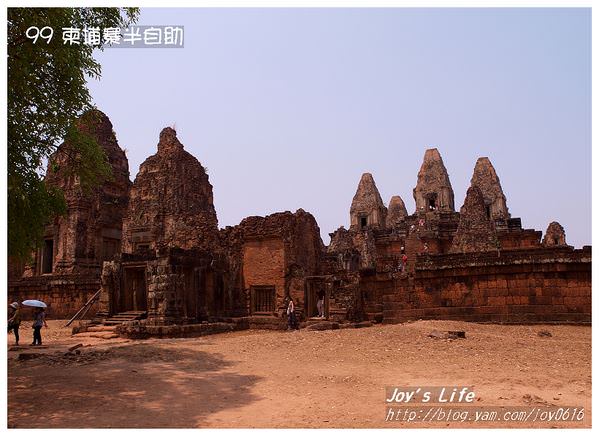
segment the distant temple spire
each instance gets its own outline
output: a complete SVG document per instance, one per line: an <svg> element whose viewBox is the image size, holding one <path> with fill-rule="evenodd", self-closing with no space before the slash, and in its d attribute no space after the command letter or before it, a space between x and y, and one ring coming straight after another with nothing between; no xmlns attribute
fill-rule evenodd
<svg viewBox="0 0 599 436"><path fill-rule="evenodd" d="M563 227L557 222L553 220L549 225L547 229L543 238L542 243L545 246L567 246L565 231Z"/></svg>
<svg viewBox="0 0 599 436"><path fill-rule="evenodd" d="M484 200L486 213L489 218L493 220L504 219L511 218L506 204L506 198L504 194L498 177L495 170L488 157L480 157L476 163L471 181L471 186L478 186L482 193Z"/></svg>
<svg viewBox="0 0 599 436"><path fill-rule="evenodd" d="M416 203L416 211L440 210L445 211L454 211L454 195L447 171L440 154L436 148L426 150L423 161L418 176L417 184L413 191L414 198Z"/></svg>
<svg viewBox="0 0 599 436"><path fill-rule="evenodd" d="M388 228L392 227L398 224L403 221L408 214L404 203L401 197L396 195L392 197L389 203L386 224Z"/></svg>
<svg viewBox="0 0 599 436"><path fill-rule="evenodd" d="M350 210L350 219L351 221L350 230L361 230L367 227L374 228L385 228L385 224L387 213L387 209L384 205L372 175L369 173L364 173L361 178L355 195L354 195Z"/></svg>
<svg viewBox="0 0 599 436"><path fill-rule="evenodd" d="M478 252L492 251L499 248L497 236L494 227L486 213L484 199L482 192L477 186L473 186L468 189L464 204L460 210L460 219L449 253L455 253Z"/></svg>

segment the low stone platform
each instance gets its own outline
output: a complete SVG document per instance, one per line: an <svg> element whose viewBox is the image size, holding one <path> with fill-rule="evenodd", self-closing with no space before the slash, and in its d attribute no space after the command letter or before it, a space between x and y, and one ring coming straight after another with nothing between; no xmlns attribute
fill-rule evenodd
<svg viewBox="0 0 599 436"><path fill-rule="evenodd" d="M187 337L195 337L207 335L234 331L248 329L249 325L248 318L237 318L232 322L222 322L191 324L158 326L148 325L143 322L133 322L120 325L116 327L116 332L119 336L131 339L143 339L153 337L164 338Z"/></svg>
<svg viewBox="0 0 599 436"><path fill-rule="evenodd" d="M250 329L280 330L287 330L287 317L261 316L251 316L247 317Z"/></svg>

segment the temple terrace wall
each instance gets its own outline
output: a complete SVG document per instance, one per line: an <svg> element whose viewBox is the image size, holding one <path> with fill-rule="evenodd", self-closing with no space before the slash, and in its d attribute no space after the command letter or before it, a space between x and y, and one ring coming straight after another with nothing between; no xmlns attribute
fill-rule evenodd
<svg viewBox="0 0 599 436"><path fill-rule="evenodd" d="M66 319L72 317L98 290L100 286L100 278L92 277L83 277L77 273L68 275L51 275L31 277L21 280L10 281L8 288L8 302L16 301L20 302L27 299L37 299L48 303L47 318ZM94 303L86 314L86 318L92 318L98 309L98 305ZM24 314L25 321L28 315Z"/></svg>
<svg viewBox="0 0 599 436"><path fill-rule="evenodd" d="M589 246L579 250L520 250L501 254L493 253L460 254L436 256L419 256L413 277L392 278L381 273L367 280L375 282L382 295L384 323L395 323L421 319L449 319L480 322L521 323L591 323L591 250Z"/></svg>

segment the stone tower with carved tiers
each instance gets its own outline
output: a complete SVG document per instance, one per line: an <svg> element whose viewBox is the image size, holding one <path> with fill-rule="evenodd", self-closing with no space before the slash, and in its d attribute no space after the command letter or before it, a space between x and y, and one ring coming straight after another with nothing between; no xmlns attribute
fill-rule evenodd
<svg viewBox="0 0 599 436"><path fill-rule="evenodd" d="M449 178L448 174L440 154L436 148L426 150L423 162L419 171L417 184L413 191L413 195L416 203L416 212L426 212L432 210L455 212L454 201L454 193Z"/></svg>
<svg viewBox="0 0 599 436"><path fill-rule="evenodd" d="M372 175L369 173L364 173L361 177L358 187L350 208L350 230L355 231L359 231L366 228L375 229L380 229L385 228L385 224L387 215L387 209L384 205Z"/></svg>
<svg viewBox="0 0 599 436"><path fill-rule="evenodd" d="M504 194L498 177L495 170L488 157L480 157L476 163L471 181L471 186L478 186L482 193L484 199L486 215L493 220L505 220L510 218L506 202L506 198Z"/></svg>
<svg viewBox="0 0 599 436"><path fill-rule="evenodd" d="M153 250L162 247L189 249L210 249L218 245L218 233L217 218L213 203L213 192L207 173L198 160L184 149L172 127L161 130L157 153L147 158L141 165L131 191L128 211L123 226L123 252L128 253L146 250Z"/></svg>

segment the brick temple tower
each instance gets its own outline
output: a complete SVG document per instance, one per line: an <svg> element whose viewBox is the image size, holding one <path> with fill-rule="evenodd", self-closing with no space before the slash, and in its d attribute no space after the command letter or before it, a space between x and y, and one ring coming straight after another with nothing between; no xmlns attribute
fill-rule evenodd
<svg viewBox="0 0 599 436"><path fill-rule="evenodd" d="M484 199L486 215L493 220L505 220L510 218L506 202L506 198L504 194L498 177L495 170L488 157L480 157L476 163L471 181L471 186L478 186L482 193Z"/></svg>
<svg viewBox="0 0 599 436"><path fill-rule="evenodd" d="M416 212L424 212L434 210L455 212L454 203L454 195L447 171L445 167L439 151L435 148L426 150L423 162L419 171L417 184L413 191L414 198L416 203Z"/></svg>
<svg viewBox="0 0 599 436"><path fill-rule="evenodd" d="M408 214L404 203L401 197L396 195L391 197L389 204L386 222L386 227L390 228L398 224L404 220Z"/></svg>
<svg viewBox="0 0 599 436"><path fill-rule="evenodd" d="M372 175L369 173L364 173L361 178L355 195L354 195L350 210L350 230L357 231L367 228L375 229L376 228L384 229L387 215L387 209L384 205Z"/></svg>
<svg viewBox="0 0 599 436"><path fill-rule="evenodd" d="M497 236L494 227L486 213L485 203L482 191L476 185L469 188L463 205L460 211L460 221L449 252L454 253L479 252L492 251L499 248Z"/></svg>
<svg viewBox="0 0 599 436"><path fill-rule="evenodd" d="M543 246L567 246L565 230L558 222L554 221L549 224L542 241Z"/></svg>
<svg viewBox="0 0 599 436"><path fill-rule="evenodd" d="M57 216L52 224L46 226L43 245L35 254L33 267L26 271L27 275L78 273L93 273L101 268L102 261L111 259L121 250L121 240L122 220L126 210L130 186L128 161L115 136L111 122L105 114L95 109L83 114L77 122L77 128L81 134L90 136L98 143L104 152L112 173L110 177L98 186L88 191L82 187L80 178L71 171L72 166L77 158L77 151L69 141L62 143L50 157L45 181L48 186L59 188L63 192L67 207L67 213L61 216Z"/></svg>
<svg viewBox="0 0 599 436"><path fill-rule="evenodd" d="M213 190L205 170L197 159L185 150L177 138L175 130L169 127L161 130L157 153L147 158L141 165L131 191L128 212L123 225L124 241L123 251L129 253L146 249L153 250L161 246L189 249L200 248L212 248L216 242L218 233L217 218L213 203Z"/></svg>

